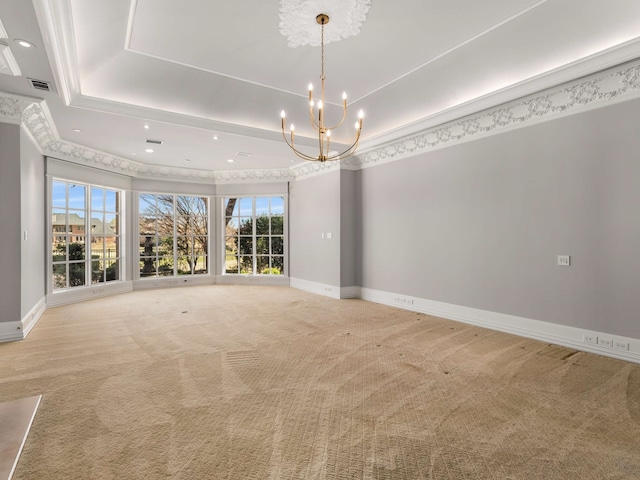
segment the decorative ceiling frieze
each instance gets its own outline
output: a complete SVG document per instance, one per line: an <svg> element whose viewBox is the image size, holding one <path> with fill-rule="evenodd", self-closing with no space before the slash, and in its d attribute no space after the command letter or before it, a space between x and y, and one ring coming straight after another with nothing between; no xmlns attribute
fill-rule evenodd
<svg viewBox="0 0 640 480"><path fill-rule="evenodd" d="M0 121L18 124L22 123L45 155L134 177L163 179L203 183L244 183L288 181L324 174L339 169L357 170L457 144L581 112L640 97L640 59L582 79L578 80L441 125L426 129L417 133L376 145L342 161L329 163L305 162L288 168L238 171L212 171L143 164L60 139L53 124L44 101L0 92Z"/></svg>
<svg viewBox="0 0 640 480"><path fill-rule="evenodd" d="M345 160L353 168L363 168L415 155L427 151L445 147L545 121L602 107L617 102L640 97L640 60L613 69L518 100L468 116L462 119L428 129L415 134L361 151L356 158Z"/></svg>

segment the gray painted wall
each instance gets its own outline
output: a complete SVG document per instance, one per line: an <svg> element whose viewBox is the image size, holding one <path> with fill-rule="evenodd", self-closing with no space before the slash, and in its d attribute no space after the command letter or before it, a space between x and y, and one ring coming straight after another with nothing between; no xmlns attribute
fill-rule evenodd
<svg viewBox="0 0 640 480"><path fill-rule="evenodd" d="M339 170L297 181L291 185L289 207L289 275L294 278L336 286L340 285L340 219L341 215L340 198L341 187ZM332 233L332 239L326 239L326 233ZM325 238L321 238L324 232Z"/></svg>
<svg viewBox="0 0 640 480"><path fill-rule="evenodd" d="M37 147L32 141L30 137L21 130L20 135L21 194L20 198L22 231L27 233L27 239L21 238L21 319L44 297L46 289L45 280L45 247L46 243L45 230L46 209L45 194L45 162Z"/></svg>
<svg viewBox="0 0 640 480"><path fill-rule="evenodd" d="M363 287L620 335L640 338L640 214L640 135L638 131L640 101L635 100L521 129L362 170L362 283ZM571 267L556 266L558 254L571 255Z"/></svg>
<svg viewBox="0 0 640 480"><path fill-rule="evenodd" d="M361 267L360 262L359 233L361 229L360 219L361 215L360 206L360 180L356 171L340 170L340 197L341 201L340 210L340 287L359 286L361 279L360 273Z"/></svg>
<svg viewBox="0 0 640 480"><path fill-rule="evenodd" d="M21 306L20 302L21 274L21 216L19 200L21 196L20 173L20 126L4 123L0 123L0 225L2 225L2 232L0 239L0 322L11 322L20 320Z"/></svg>

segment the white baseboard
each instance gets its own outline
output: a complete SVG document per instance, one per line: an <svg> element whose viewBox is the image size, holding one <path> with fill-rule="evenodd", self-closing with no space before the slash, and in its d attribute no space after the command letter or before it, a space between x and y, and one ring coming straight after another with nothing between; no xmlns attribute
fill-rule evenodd
<svg viewBox="0 0 640 480"><path fill-rule="evenodd" d="M20 321L0 322L0 342L15 341L24 339L34 327L46 309L46 300L43 296L36 304Z"/></svg>
<svg viewBox="0 0 640 480"><path fill-rule="evenodd" d="M59 306L107 296L130 292L134 289L131 281L119 281L117 282L111 282L104 284L96 284L84 287L78 287L67 290L51 293L46 296L46 307L52 307Z"/></svg>
<svg viewBox="0 0 640 480"><path fill-rule="evenodd" d="M187 276L172 277L156 278L148 278L136 280L133 283L133 290L147 290L161 288L186 287L190 286L215 284L215 277L208 275L191 275Z"/></svg>
<svg viewBox="0 0 640 480"><path fill-rule="evenodd" d="M10 322L0 322L0 342L6 342L20 340L24 338L23 334L22 325L22 321L12 321Z"/></svg>
<svg viewBox="0 0 640 480"><path fill-rule="evenodd" d="M552 323L521 317L440 302L388 292L362 288L360 299L432 315L473 325L535 339L619 359L640 363L640 339L632 338ZM619 349L601 344L594 344L585 342L585 335L597 341L610 341L612 345L620 344L627 345L628 349Z"/></svg>
<svg viewBox="0 0 640 480"><path fill-rule="evenodd" d="M341 298L341 294L340 287L335 286L291 277L290 282L291 287L312 293L326 296L337 299Z"/></svg>
<svg viewBox="0 0 640 480"><path fill-rule="evenodd" d="M21 322L22 326L23 338L26 338L27 336L37 323L46 310L46 297L42 297L37 303L23 318Z"/></svg>
<svg viewBox="0 0 640 480"><path fill-rule="evenodd" d="M288 276L280 275L247 275L229 274L227 275L217 275L215 278L215 283L222 285L252 285L275 286L290 286L290 279Z"/></svg>

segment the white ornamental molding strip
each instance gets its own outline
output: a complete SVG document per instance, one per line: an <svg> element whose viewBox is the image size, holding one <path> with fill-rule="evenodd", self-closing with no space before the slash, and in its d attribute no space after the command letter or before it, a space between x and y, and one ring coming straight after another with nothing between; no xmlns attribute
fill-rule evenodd
<svg viewBox="0 0 640 480"><path fill-rule="evenodd" d="M403 158L425 151L440 148L536 123L604 106L613 102L640 97L640 62L597 74L588 79L571 83L559 88L551 89L543 93L475 114L463 119L425 130L417 134L384 144L362 152L356 158L348 159L353 167L358 166L362 168Z"/></svg>
<svg viewBox="0 0 640 480"><path fill-rule="evenodd" d="M330 16L330 21L325 27L325 44L333 42L359 34L362 24L365 20L372 0L280 0L279 27L280 33L288 39L288 46L293 48L306 45L317 46L321 45L321 31L316 21L316 16L321 13Z"/></svg>
<svg viewBox="0 0 640 480"><path fill-rule="evenodd" d="M23 111L34 101L24 98L10 95L9 93L0 92L0 120L4 121L8 123L21 124Z"/></svg>

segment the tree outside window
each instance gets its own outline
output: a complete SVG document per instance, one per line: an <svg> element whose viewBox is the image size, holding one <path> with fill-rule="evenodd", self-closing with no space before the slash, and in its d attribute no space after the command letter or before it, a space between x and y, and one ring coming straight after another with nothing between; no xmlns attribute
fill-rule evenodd
<svg viewBox="0 0 640 480"><path fill-rule="evenodd" d="M224 199L225 217L225 273L230 274L284 275L284 197L276 196L274 197L258 197L228 198Z"/></svg>
<svg viewBox="0 0 640 480"><path fill-rule="evenodd" d="M205 274L209 272L208 253L208 204L207 197L144 193L139 195L139 238L140 278L184 275Z"/></svg>

